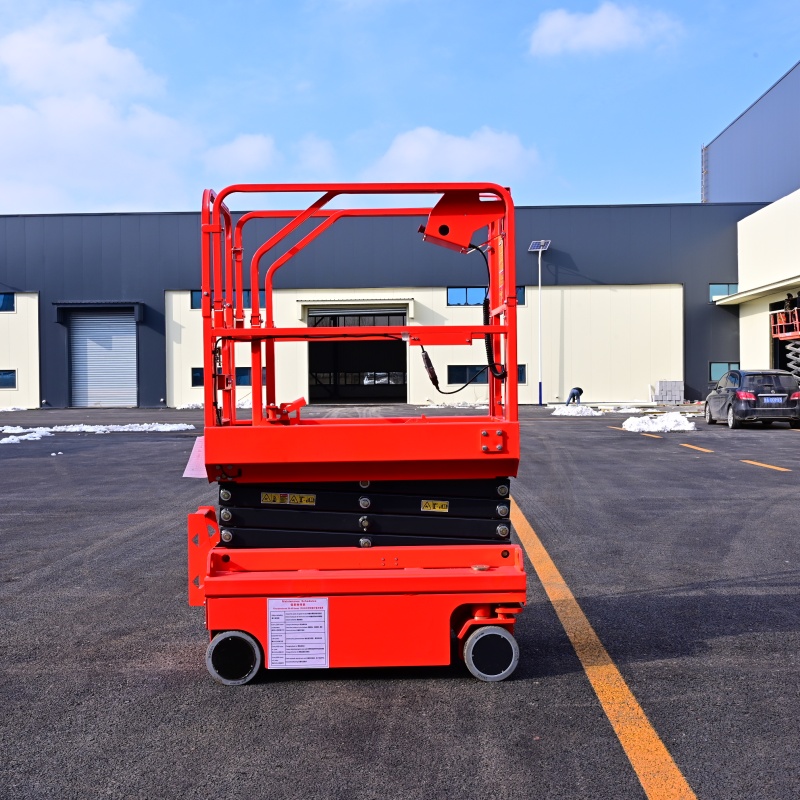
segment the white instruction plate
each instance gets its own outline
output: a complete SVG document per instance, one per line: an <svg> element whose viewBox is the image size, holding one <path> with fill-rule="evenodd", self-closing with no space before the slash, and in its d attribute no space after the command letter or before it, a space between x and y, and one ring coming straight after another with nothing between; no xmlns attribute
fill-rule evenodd
<svg viewBox="0 0 800 800"><path fill-rule="evenodd" d="M268 669L304 669L329 667L329 629L328 598L269 598L267 611L268 617Z"/></svg>

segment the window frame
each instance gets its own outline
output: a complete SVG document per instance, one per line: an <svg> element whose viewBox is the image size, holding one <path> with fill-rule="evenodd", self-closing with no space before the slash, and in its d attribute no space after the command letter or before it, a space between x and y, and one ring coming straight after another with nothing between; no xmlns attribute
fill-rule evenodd
<svg viewBox="0 0 800 800"><path fill-rule="evenodd" d="M18 369L0 369L0 375L7 374L11 374L13 377L13 386L4 386L0 380L0 391L14 391L18 390L19 386L18 379Z"/></svg>
<svg viewBox="0 0 800 800"><path fill-rule="evenodd" d="M708 304L715 304L715 299L738 293L738 283L725 283L721 282L719 283L710 283L709 285ZM725 287L726 291L723 293L712 293L712 287Z"/></svg>
<svg viewBox="0 0 800 800"><path fill-rule="evenodd" d="M729 361L725 362L709 362L709 383L717 383L731 371L740 369L740 362L732 362ZM714 367L724 366L724 370L720 373L717 369L718 378L714 378Z"/></svg>
<svg viewBox="0 0 800 800"><path fill-rule="evenodd" d="M446 294L446 303L447 307L460 308L481 308L486 291L486 286L445 286ZM525 285L518 285L516 288L517 306L525 306L527 295ZM451 292L457 292L464 291L464 302L459 303L455 302L451 302ZM470 290L481 292L481 298L479 302L469 302Z"/></svg>

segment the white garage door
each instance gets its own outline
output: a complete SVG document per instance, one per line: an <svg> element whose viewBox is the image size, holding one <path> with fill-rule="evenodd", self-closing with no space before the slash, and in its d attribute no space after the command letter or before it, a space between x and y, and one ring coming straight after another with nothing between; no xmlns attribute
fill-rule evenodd
<svg viewBox="0 0 800 800"><path fill-rule="evenodd" d="M70 320L71 401L72 407L137 407L136 344L136 323L132 312L106 312L84 313L72 313Z"/></svg>

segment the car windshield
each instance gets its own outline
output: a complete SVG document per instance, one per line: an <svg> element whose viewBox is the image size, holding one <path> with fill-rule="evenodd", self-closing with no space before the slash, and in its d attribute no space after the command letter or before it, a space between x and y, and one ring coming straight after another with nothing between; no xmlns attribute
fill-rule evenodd
<svg viewBox="0 0 800 800"><path fill-rule="evenodd" d="M772 391L781 392L792 392L798 390L798 384L797 379L790 375L767 373L754 373L743 376L743 389L756 392L762 392L771 393Z"/></svg>

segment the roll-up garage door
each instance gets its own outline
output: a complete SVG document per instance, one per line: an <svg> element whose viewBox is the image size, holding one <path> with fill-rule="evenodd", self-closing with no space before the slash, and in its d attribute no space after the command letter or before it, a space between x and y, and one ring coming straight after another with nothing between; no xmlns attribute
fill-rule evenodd
<svg viewBox="0 0 800 800"><path fill-rule="evenodd" d="M136 323L132 312L104 312L72 312L70 319L71 404L75 407L133 407L137 405L136 339Z"/></svg>

